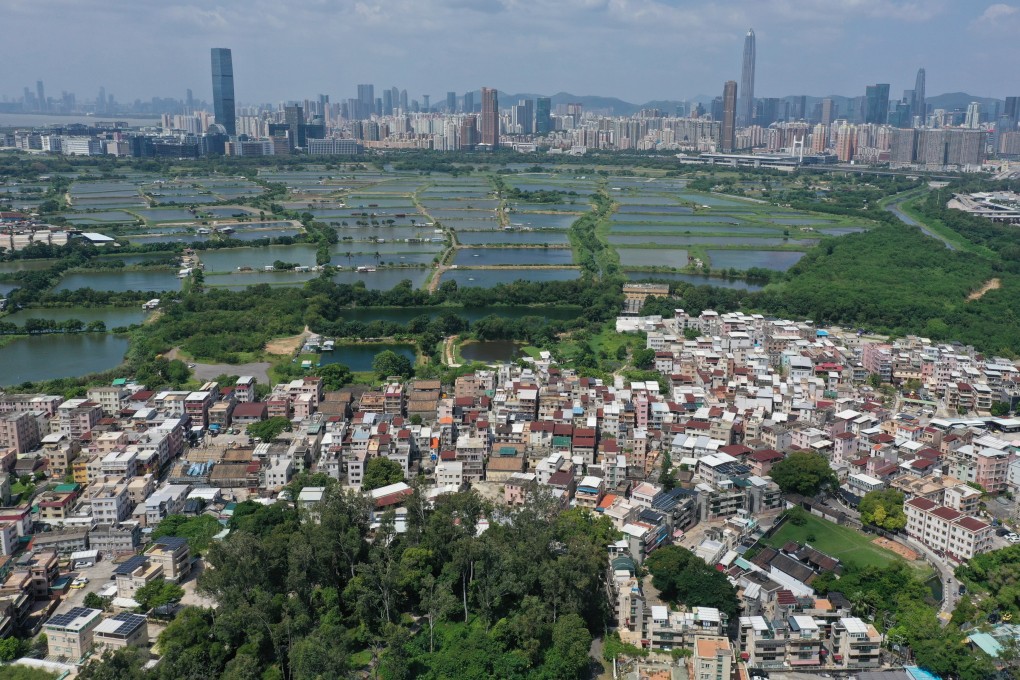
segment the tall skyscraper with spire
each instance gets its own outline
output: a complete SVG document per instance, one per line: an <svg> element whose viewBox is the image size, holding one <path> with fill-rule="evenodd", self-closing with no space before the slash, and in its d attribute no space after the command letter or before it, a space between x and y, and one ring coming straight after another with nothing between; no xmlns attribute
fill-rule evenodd
<svg viewBox="0 0 1020 680"><path fill-rule="evenodd" d="M749 29L744 42L743 56L740 89L740 98L738 104L736 121L737 125L746 126L752 123L754 111L754 90L756 59L756 39L753 29Z"/></svg>
<svg viewBox="0 0 1020 680"><path fill-rule="evenodd" d="M211 56L213 99L215 122L223 126L229 136L236 135L236 113L231 49L225 48L212 48Z"/></svg>
<svg viewBox="0 0 1020 680"><path fill-rule="evenodd" d="M912 117L920 117L920 123L922 126L925 124L927 107L926 109L925 87L926 73L924 68L919 68L916 78L912 105L911 110Z"/></svg>

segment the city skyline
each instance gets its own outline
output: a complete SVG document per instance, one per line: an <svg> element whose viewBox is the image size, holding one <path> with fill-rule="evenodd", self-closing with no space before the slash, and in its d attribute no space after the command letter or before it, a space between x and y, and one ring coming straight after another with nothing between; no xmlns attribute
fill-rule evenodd
<svg viewBox="0 0 1020 680"><path fill-rule="evenodd" d="M493 0L468 6L459 0L431 0L423 3L385 5L366 3L328 15L320 5L264 6L247 13L229 2L211 9L167 8L140 13L122 2L75 3L56 15L33 3L15 3L9 11L10 59L0 79L0 93L11 98L41 79L51 97L64 90L94 93L102 84L121 101L171 95L181 97L189 87L200 98L211 98L205 55L214 44L228 45L236 52L240 103L295 100L321 91L338 97L352 91L357 83L397 81L414 84L413 98L428 93L438 100L446 93L498 82L502 91L612 96L631 102L692 99L718 93L718 83L741 77L741 40L752 25L758 42L755 95L778 97L797 94L854 96L871 83L890 83L893 94L912 87L917 67L924 65L933 76L929 92L969 91L977 96L1008 96L1008 65L1020 57L1015 41L996 39L1020 30L1020 6L992 2L960 7L947 2L916 3L857 0L832 7L816 0L693 6L656 0L628 0L620 3L568 2L544 12L511 11L509 0ZM77 37L82 26L106 17L119 21L118 40L97 51ZM311 28L307 39L293 45L274 40L281 25L296 21ZM365 53L356 68L337 68L332 47L343 44L343 53ZM443 50L435 50L436 36L455 31L462 40L442 42ZM676 29L685 37L679 44L658 40ZM572 32L553 31L558 19L571 22ZM45 18L48 30L42 37L30 27ZM65 60L66 49L75 49L76 60ZM910 54L909 59L889 59L891 53ZM583 63L564 54L585 55ZM158 32L147 21L162 21ZM123 63L138 65L125 72ZM325 50L308 49L321 43Z"/></svg>

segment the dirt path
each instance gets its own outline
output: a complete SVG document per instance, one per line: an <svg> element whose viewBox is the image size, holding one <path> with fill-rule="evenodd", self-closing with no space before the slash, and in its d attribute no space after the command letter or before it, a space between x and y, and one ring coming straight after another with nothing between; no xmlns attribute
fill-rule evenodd
<svg viewBox="0 0 1020 680"><path fill-rule="evenodd" d="M982 286L979 290L975 291L968 295L967 301L973 301L979 299L990 291L999 289L1001 286L1001 280L998 278L992 278L984 284Z"/></svg>
<svg viewBox="0 0 1020 680"><path fill-rule="evenodd" d="M443 353L444 357L444 363L450 367L459 367L461 364L455 362L455 343L458 336L454 335L447 337L444 343L444 349Z"/></svg>
<svg viewBox="0 0 1020 680"><path fill-rule="evenodd" d="M312 332L306 325L303 332L297 335L288 337L271 340L265 345L265 351L270 354L286 356L295 353L302 345L304 341Z"/></svg>

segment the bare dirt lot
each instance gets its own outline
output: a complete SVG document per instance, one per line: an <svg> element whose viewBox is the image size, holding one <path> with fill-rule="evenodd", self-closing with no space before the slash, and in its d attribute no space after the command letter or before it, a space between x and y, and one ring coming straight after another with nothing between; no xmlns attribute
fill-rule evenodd
<svg viewBox="0 0 1020 680"><path fill-rule="evenodd" d="M877 537L872 542L880 547L893 552L910 561L919 560L919 555L912 549L882 537Z"/></svg>
<svg viewBox="0 0 1020 680"><path fill-rule="evenodd" d="M286 356L294 353L301 347L306 337L311 333L307 326L306 326L303 332L297 335L288 337L275 339L268 342L264 348L267 353Z"/></svg>

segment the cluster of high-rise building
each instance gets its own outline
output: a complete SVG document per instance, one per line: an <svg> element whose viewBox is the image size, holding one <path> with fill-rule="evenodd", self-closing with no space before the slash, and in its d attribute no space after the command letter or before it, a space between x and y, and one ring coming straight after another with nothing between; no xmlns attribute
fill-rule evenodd
<svg viewBox="0 0 1020 680"><path fill-rule="evenodd" d="M720 151L725 154L745 150L777 151L807 149L814 154L832 153L840 162L889 163L895 166L915 166L930 169L954 168L967 169L980 167L990 151L1007 157L1020 155L1020 108L1017 97L1007 97L1003 111L983 112L979 102L971 102L965 111L931 110L926 99L926 73L924 68L918 69L914 89L906 90L899 100L891 102L888 82L866 86L864 97L851 98L842 113L833 98L823 98L808 115L806 96L755 99L756 39L752 29L745 37L740 86L732 79L724 84L723 95L713 102L712 117L721 121Z"/></svg>
<svg viewBox="0 0 1020 680"><path fill-rule="evenodd" d="M675 111L643 110L629 117L584 110L582 103L553 104L551 97L523 98L501 106L497 89L486 87L459 95L452 91L435 104L428 95L410 99L407 90L359 83L356 97L331 102L329 94L275 106L237 107L231 50L219 47L211 50L212 115L189 92L183 107L163 114L159 125L135 135L72 134L64 137L28 132L2 140L12 147L71 154L110 153L141 156L192 157L206 154L257 155L357 153L361 148L416 148L442 150L491 150L503 146L525 151L650 150L732 154L781 153L802 160L806 156L848 163L887 163L901 167L974 169L991 154L1020 157L1020 97L1007 97L1003 109L984 110L978 101L961 110L933 109L926 98L926 71L919 68L914 85L899 100L891 100L889 83L868 84L863 95L853 98L755 97L756 37L752 28L745 36L740 81L726 81L722 95L707 105L679 105ZM40 112L68 111L68 107L46 98L41 80L34 93L26 88L22 108ZM104 113L116 111L112 97L102 89L90 111Z"/></svg>

